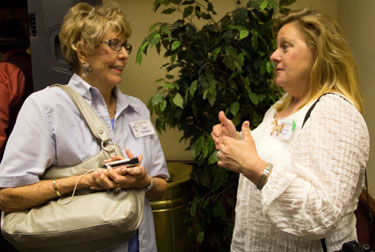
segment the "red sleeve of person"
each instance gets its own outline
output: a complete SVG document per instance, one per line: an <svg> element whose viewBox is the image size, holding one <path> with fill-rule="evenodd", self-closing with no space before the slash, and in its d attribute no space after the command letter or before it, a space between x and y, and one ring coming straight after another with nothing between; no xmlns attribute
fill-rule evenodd
<svg viewBox="0 0 375 252"><path fill-rule="evenodd" d="M14 126L19 110L27 96L33 91L31 61L30 55L27 51L29 44L29 40L26 34L24 26L18 21L14 19L1 19L0 22L0 163L1 161L6 142Z"/></svg>

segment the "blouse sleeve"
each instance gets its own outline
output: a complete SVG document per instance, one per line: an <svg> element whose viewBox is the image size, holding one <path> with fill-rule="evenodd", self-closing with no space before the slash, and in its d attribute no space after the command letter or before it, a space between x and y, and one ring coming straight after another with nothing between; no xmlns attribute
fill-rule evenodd
<svg viewBox="0 0 375 252"><path fill-rule="evenodd" d="M365 168L369 153L369 133L365 122L362 116L351 103L336 95L323 96L315 107L306 123L294 140L291 150L291 161L282 169L274 169L266 185L261 192L262 208L265 215L276 227L285 232L307 239L320 239L339 223L345 225L342 221L345 213L352 213L356 209L358 198L362 188Z"/></svg>
<svg viewBox="0 0 375 252"><path fill-rule="evenodd" d="M39 176L42 175L46 168L53 164L55 156L55 150L51 130L50 121L47 116L48 110L41 102L49 98L43 96L39 93L34 93L27 98L22 107L18 116L16 124L11 134L7 143L3 159L0 165L0 187L16 187L35 183L39 181Z"/></svg>

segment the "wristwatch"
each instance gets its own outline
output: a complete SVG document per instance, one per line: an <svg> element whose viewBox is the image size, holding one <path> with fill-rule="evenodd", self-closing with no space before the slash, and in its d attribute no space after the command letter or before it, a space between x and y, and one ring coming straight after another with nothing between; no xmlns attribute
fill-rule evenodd
<svg viewBox="0 0 375 252"><path fill-rule="evenodd" d="M257 188L258 190L262 190L262 189L266 183L268 179L268 177L272 170L273 166L271 163L267 163L267 165L263 172L263 173L260 178L258 183Z"/></svg>

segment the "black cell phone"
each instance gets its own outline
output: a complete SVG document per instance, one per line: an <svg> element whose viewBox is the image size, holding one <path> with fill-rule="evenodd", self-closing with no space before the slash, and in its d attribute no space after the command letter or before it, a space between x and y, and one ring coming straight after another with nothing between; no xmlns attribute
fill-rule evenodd
<svg viewBox="0 0 375 252"><path fill-rule="evenodd" d="M107 168L107 166L116 167L116 166L127 165L128 167L132 167L138 165L139 162L138 157L133 157L135 158L119 160L106 163L103 166L102 164L102 168Z"/></svg>

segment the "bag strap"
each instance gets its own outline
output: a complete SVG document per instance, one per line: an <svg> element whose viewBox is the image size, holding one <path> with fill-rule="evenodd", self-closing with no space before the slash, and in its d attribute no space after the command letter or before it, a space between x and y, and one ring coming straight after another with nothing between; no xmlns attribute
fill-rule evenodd
<svg viewBox="0 0 375 252"><path fill-rule="evenodd" d="M108 130L106 126L102 120L98 116L95 112L87 103L82 96L77 93L74 89L66 85L54 84L50 87L58 87L65 91L69 96L80 112L93 135L99 140L101 141L101 148L107 152L111 155L118 155L117 152L116 144L113 144L111 140L108 135ZM64 205L68 204L73 201L77 188L79 181L87 174L92 172L96 170L96 167L87 171L79 177L76 183L71 196L68 198L62 197L58 199L58 204ZM52 168L50 169L61 169L59 168ZM68 167L68 169L72 169L72 167ZM64 202L63 201L64 199L68 199Z"/></svg>
<svg viewBox="0 0 375 252"><path fill-rule="evenodd" d="M301 128L302 129L305 123L309 118L311 114L312 111L321 98L323 96L327 94L335 94L333 93L325 93L319 97L312 105L309 109L306 114L303 122Z"/></svg>
<svg viewBox="0 0 375 252"><path fill-rule="evenodd" d="M323 238L321 239L321 243L323 251L323 252L327 252L327 248L325 240L325 238Z"/></svg>
<svg viewBox="0 0 375 252"><path fill-rule="evenodd" d="M322 95L312 104L312 105L307 112L304 119L301 129L302 129L304 125L309 118L311 114L312 111L316 105L319 101L321 97L327 94L328 94L330 93L326 93ZM327 248L325 238L323 238L319 241L321 241L321 245L323 250L323 252L327 252Z"/></svg>
<svg viewBox="0 0 375 252"><path fill-rule="evenodd" d="M82 96L77 93L74 89L66 85L58 84L54 84L50 87L58 87L65 91L69 96L72 100L82 115L88 126L93 135L100 141L101 147L110 153L114 151L114 148L111 140L109 137L107 126L104 123L98 116L95 112L87 103Z"/></svg>

